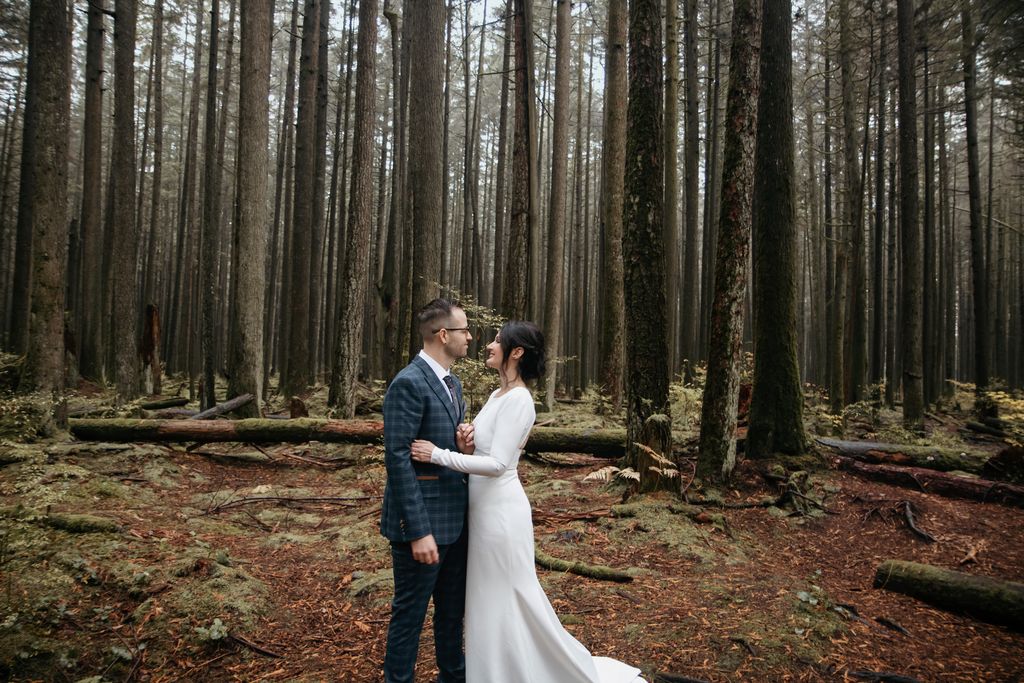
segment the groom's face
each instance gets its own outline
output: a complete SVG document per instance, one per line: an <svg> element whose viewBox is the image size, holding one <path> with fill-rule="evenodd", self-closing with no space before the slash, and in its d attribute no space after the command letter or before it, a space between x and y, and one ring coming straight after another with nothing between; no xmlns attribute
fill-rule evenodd
<svg viewBox="0 0 1024 683"><path fill-rule="evenodd" d="M441 333L443 342L447 352L452 358L461 358L466 357L472 336L468 328L468 320L465 311L460 308L454 308L445 328Z"/></svg>

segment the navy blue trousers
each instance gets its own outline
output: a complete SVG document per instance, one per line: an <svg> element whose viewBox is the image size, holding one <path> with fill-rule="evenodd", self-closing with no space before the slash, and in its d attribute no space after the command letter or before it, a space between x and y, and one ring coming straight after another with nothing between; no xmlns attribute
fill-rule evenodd
<svg viewBox="0 0 1024 683"><path fill-rule="evenodd" d="M385 683L413 683L420 636L431 596L434 602L434 630L436 661L440 672L438 683L465 683L465 663L463 647L463 617L464 613L467 547L466 529L455 543L438 547L440 560L439 564L429 565L413 560L410 543L391 543L395 588L384 663Z"/></svg>

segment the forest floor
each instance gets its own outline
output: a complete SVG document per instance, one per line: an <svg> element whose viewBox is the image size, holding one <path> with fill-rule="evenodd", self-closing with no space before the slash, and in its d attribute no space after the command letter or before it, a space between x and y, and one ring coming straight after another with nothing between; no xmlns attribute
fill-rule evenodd
<svg viewBox="0 0 1024 683"><path fill-rule="evenodd" d="M0 678L19 681L379 681L391 587L389 552L377 528L385 475L381 448L306 444L263 448L225 444L201 446L89 444L65 439L33 443L0 441ZM853 671L893 672L923 681L1020 681L1024 675L1024 634L933 608L914 599L871 587L876 567L885 559L912 560L983 575L1024 582L1024 509L952 499L864 480L837 470L828 454L820 454L806 490L829 510L800 514L776 507L712 510L703 524L672 511L670 494L633 496L634 517L612 518L608 510L622 501L628 484L583 480L603 463L582 457L585 466L524 460L520 472L533 506L539 547L554 557L632 569L633 582L619 584L539 569L546 592L567 629L593 652L641 666L649 681L660 671L711 681L791 681L854 680ZM727 501L759 501L779 494L758 472L765 463L742 462ZM996 440L963 441L953 410L928 423L929 440L987 453L1000 447ZM900 437L897 412L882 410L848 428L846 437L888 441ZM912 501L919 525L938 540L929 544L911 533L895 510L898 501ZM558 423L596 421L587 405L570 405L540 418ZM435 673L429 623L422 639L417 680L432 680ZM826 429L829 420L810 410L808 429Z"/></svg>

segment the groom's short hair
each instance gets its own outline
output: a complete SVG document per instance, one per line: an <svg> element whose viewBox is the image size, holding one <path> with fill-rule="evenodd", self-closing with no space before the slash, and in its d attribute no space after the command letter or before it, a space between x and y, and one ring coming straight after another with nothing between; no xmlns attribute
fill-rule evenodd
<svg viewBox="0 0 1024 683"><path fill-rule="evenodd" d="M436 298L425 305L415 314L419 331L423 339L427 339L443 327L451 316L454 309L462 309L461 303L443 298Z"/></svg>

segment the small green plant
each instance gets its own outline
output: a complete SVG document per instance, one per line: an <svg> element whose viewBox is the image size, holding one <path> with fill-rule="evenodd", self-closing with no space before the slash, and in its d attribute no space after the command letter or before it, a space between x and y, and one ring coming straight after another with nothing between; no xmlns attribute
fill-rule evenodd
<svg viewBox="0 0 1024 683"><path fill-rule="evenodd" d="M200 642L211 644L217 643L225 639L230 635L227 627L220 618L215 618L209 627L197 626L192 629Z"/></svg>

